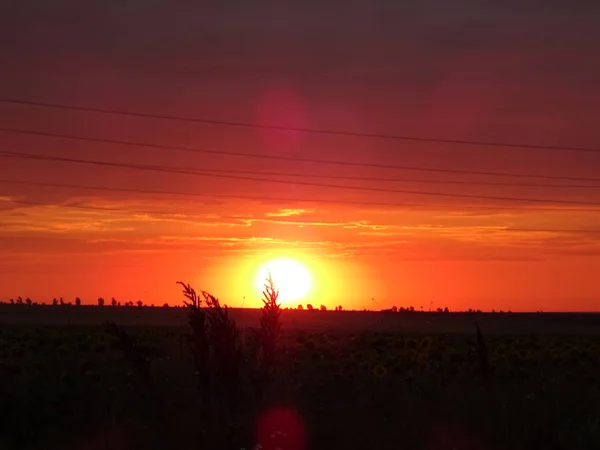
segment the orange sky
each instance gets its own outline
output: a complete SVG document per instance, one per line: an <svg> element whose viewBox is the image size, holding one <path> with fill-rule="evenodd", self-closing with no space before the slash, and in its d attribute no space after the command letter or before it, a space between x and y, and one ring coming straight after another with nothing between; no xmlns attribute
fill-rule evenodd
<svg viewBox="0 0 600 450"><path fill-rule="evenodd" d="M402 306L529 310L597 310L600 291L600 233L575 233L561 230L600 230L600 213L582 209L600 209L600 188L435 184L440 181L571 184L577 181L542 180L328 165L104 144L0 132L0 150L135 164L165 165L283 180L286 184L0 157L0 181L26 181L188 193L193 195L149 194L0 183L0 299L25 295L41 301L60 296L94 301L98 296L158 304L181 301L178 279L212 292L232 306L257 306L253 275L262 263L277 256L299 259L314 275L312 296L300 302L352 308ZM11 16L0 14L0 49L9 62L0 74L0 97L231 121L388 134L592 147L600 142L597 126L600 70L596 54L600 39L599 11L553 7L540 16L524 2L507 7L471 4L449 11L440 0L435 8L398 10L392 2L358 4L339 16L334 4L264 2L249 11L212 4L210 12L186 3L175 6L129 2L97 10L66 0L69 10L9 5ZM600 155L592 153L426 144L402 141L299 133L106 115L0 103L0 127L226 151L380 164L571 177L600 178ZM531 198L536 202L478 199L306 186L304 182L449 194ZM193 193L307 200L250 200L202 197ZM595 202L599 205L548 204L546 200ZM253 175L259 172L297 173L304 177ZM306 175L359 177L366 180L311 178ZM397 204L383 207L367 203Z"/></svg>

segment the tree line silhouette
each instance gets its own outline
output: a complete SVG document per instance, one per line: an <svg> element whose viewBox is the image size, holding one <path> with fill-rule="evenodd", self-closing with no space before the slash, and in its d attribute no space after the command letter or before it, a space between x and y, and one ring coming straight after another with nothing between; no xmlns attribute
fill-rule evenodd
<svg viewBox="0 0 600 450"><path fill-rule="evenodd" d="M55 298L51 301L47 303L43 301L39 302L34 301L29 297L23 298L20 296L16 298L11 298L7 301L0 301L0 305L16 305L39 306L82 306L82 301L80 297L76 297L73 302L64 300L63 297ZM140 299L136 302L130 301L122 303L114 298L111 298L110 306L115 307L148 307L146 306L154 307L154 304L148 305L144 304ZM87 306L105 306L105 300L103 297L99 297L95 304L89 305ZM169 306L165 302L164 306Z"/></svg>
<svg viewBox="0 0 600 450"><path fill-rule="evenodd" d="M63 297L53 298L49 303L33 301L30 297L24 298L20 296L16 298L11 298L7 301L0 301L0 305L16 305L39 306L83 306L82 301L80 297L76 297L73 302L64 300ZM121 302L112 296L109 303L103 297L99 297L95 303L84 306L108 307L120 307L133 308L156 307L155 304L145 304L142 300L134 301ZM421 313L425 312L421 306L419 310L412 306L394 306L389 308L380 310L380 312L387 313ZM464 312L474 314L481 314L483 310L469 308L463 311L452 311L447 307L439 307L434 310L427 311L428 313L447 314L454 312ZM309 303L305 305L300 304L295 308L291 307L281 308L286 310L329 311L325 305L320 305L318 308ZM352 309L345 309L342 305L334 306L333 311L339 312L344 311L357 311ZM506 311L493 309L488 313L497 314L513 313L511 310ZM164 303L161 308L182 308L178 305L171 305ZM362 311L371 311L363 307Z"/></svg>

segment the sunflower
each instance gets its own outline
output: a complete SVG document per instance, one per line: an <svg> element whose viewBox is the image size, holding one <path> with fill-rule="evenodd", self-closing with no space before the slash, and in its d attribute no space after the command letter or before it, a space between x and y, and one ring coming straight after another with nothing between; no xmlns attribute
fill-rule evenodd
<svg viewBox="0 0 600 450"><path fill-rule="evenodd" d="M416 349L417 345L417 342L413 339L408 339L405 344L405 347L410 350Z"/></svg>
<svg viewBox="0 0 600 450"><path fill-rule="evenodd" d="M387 370L384 366L377 364L379 365L375 365L372 370L373 375L378 378L382 378L387 374Z"/></svg>
<svg viewBox="0 0 600 450"><path fill-rule="evenodd" d="M426 351L430 348L431 344L431 338L427 337L424 337L421 341L419 345L421 351Z"/></svg>

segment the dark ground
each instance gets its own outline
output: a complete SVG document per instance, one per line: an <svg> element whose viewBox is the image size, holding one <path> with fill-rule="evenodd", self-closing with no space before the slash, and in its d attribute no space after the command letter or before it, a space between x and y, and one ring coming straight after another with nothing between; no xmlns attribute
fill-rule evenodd
<svg viewBox="0 0 600 450"><path fill-rule="evenodd" d="M485 333L500 334L556 334L595 335L600 334L600 313L503 313L485 313L479 314L457 313L446 314L434 313L393 313L350 311L312 311L284 310L281 315L284 326L287 330L322 331L390 331L406 333L472 333L474 319L478 322ZM187 327L186 309L182 308L138 307L54 306L37 306L29 309L26 305L0 305L0 324L13 325L17 324L43 326L50 325L100 325L109 319L123 326L178 327ZM230 313L240 327L257 326L259 314L257 309L232 309Z"/></svg>
<svg viewBox="0 0 600 450"><path fill-rule="evenodd" d="M352 449L477 450L600 449L600 315L572 314L462 314L331 312L283 311L284 332L271 394L260 398L248 393L240 396L233 449L248 448L260 440L265 450ZM112 449L202 449L197 433L206 421L201 412L192 363L184 339L187 329L185 309L88 307L33 307L0 305L0 449ZM139 346L139 352L150 362L151 386L101 325L109 319L124 327ZM490 387L485 390L473 320L481 324L493 372ZM301 426L295 437L290 417L261 434L261 417L282 407L294 412ZM258 310L232 310L232 315L242 327L257 326ZM244 392L254 392L250 378L240 381ZM288 437L273 437L276 431L286 432ZM300 448L301 437L306 438L307 445Z"/></svg>

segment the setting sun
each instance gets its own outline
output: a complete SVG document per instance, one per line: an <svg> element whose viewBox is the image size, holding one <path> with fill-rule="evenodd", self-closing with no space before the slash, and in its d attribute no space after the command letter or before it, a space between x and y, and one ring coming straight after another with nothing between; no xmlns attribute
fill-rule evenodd
<svg viewBox="0 0 600 450"><path fill-rule="evenodd" d="M296 261L288 259L280 259L267 262L259 271L256 281L257 287L261 292L264 288L265 282L270 273L273 278L275 284L279 291L279 300L283 303L299 300L307 295L311 287L311 277L309 272L303 265Z"/></svg>

